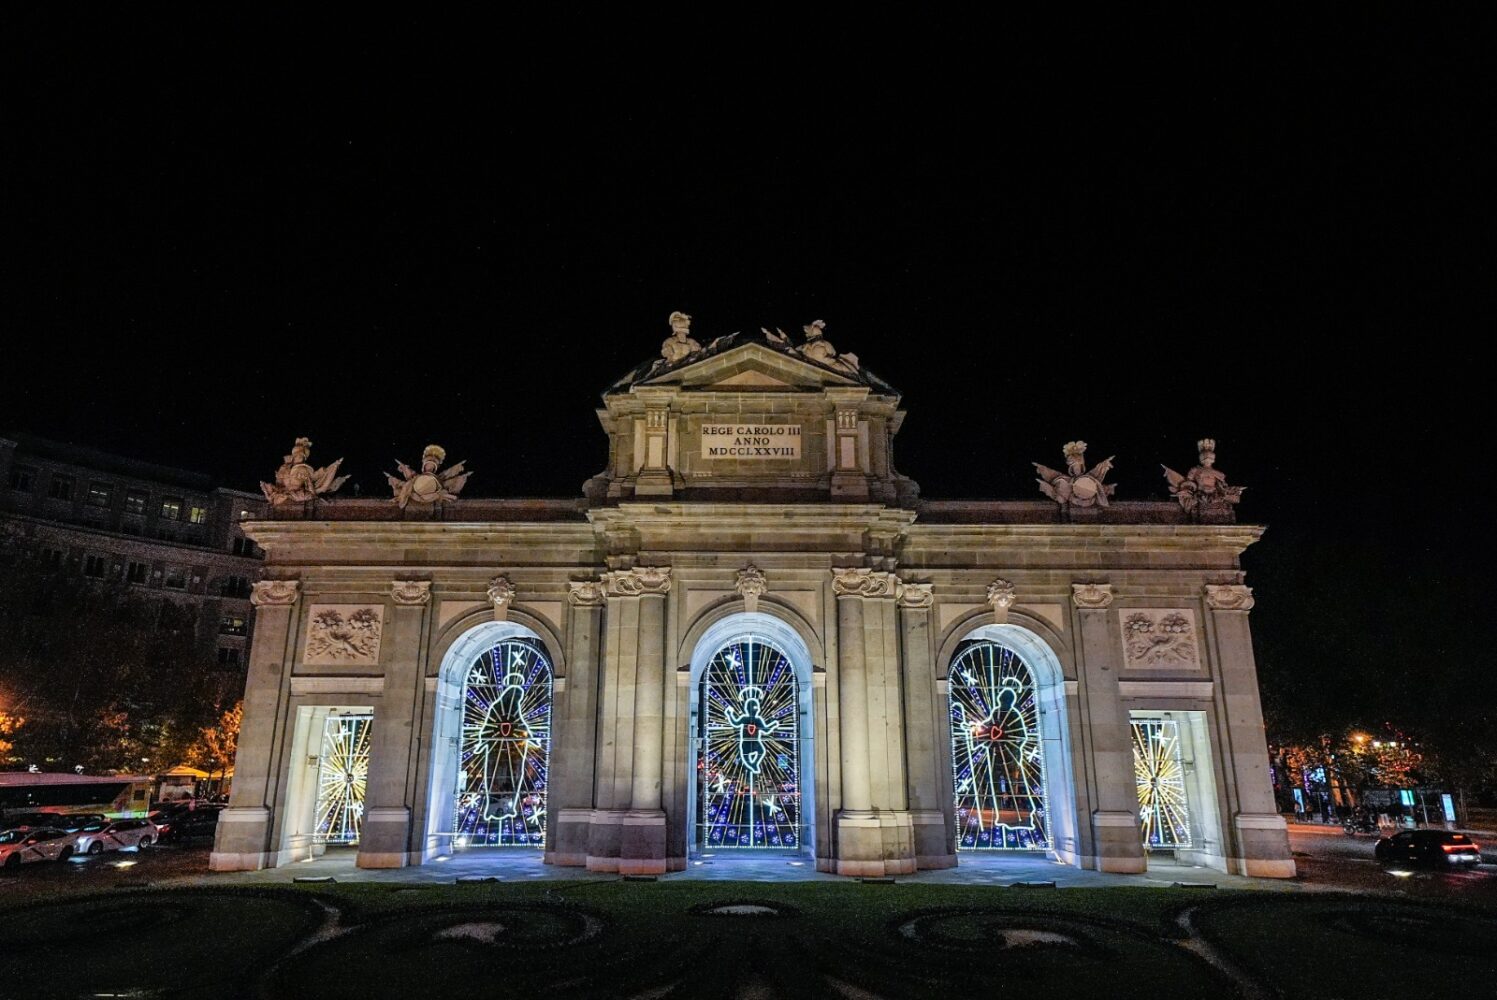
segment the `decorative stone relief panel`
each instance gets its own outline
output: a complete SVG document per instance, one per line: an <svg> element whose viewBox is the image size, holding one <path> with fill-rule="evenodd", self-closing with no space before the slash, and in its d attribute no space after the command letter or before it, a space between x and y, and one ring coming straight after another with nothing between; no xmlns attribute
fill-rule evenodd
<svg viewBox="0 0 1497 1000"><path fill-rule="evenodd" d="M1125 656L1125 666L1131 668L1147 668L1200 669L1199 645L1200 639L1194 612L1189 609L1127 609L1118 613Z"/></svg>
<svg viewBox="0 0 1497 1000"><path fill-rule="evenodd" d="M311 607L303 662L310 665L378 664L383 622L383 605L359 605L315 605Z"/></svg>

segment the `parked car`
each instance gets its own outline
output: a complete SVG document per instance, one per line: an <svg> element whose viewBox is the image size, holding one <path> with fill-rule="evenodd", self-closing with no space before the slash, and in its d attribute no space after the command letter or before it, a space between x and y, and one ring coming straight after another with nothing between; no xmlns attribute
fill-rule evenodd
<svg viewBox="0 0 1497 1000"><path fill-rule="evenodd" d="M0 865L10 871L25 863L50 860L65 861L74 854L76 835L56 828L38 827L22 830L16 829L0 832Z"/></svg>
<svg viewBox="0 0 1497 1000"><path fill-rule="evenodd" d="M98 824L92 824L77 835L76 852L94 855L107 851L130 847L143 848L149 847L159 839L158 828L147 819L128 819Z"/></svg>
<svg viewBox="0 0 1497 1000"><path fill-rule="evenodd" d="M53 826L59 817L55 814L40 812L31 812L27 813L14 813L0 822L0 829L7 830L22 830Z"/></svg>
<svg viewBox="0 0 1497 1000"><path fill-rule="evenodd" d="M192 811L181 814L172 824L168 831L163 831L162 838L163 842L183 843L202 838L211 839L216 834L217 824L222 811L222 807L200 807Z"/></svg>
<svg viewBox="0 0 1497 1000"><path fill-rule="evenodd" d="M1379 840L1375 847L1375 858L1386 863L1426 864L1443 866L1474 865L1481 863L1480 846L1464 834L1440 830L1414 830L1400 832Z"/></svg>

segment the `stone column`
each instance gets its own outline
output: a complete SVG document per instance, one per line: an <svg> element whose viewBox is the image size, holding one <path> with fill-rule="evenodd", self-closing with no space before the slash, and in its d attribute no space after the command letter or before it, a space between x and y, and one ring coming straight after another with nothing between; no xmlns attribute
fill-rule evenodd
<svg viewBox="0 0 1497 1000"><path fill-rule="evenodd" d="M869 499L868 477L859 461L860 445L860 408L870 391L864 387L854 388L829 388L824 391L834 407L834 413L831 494L834 498L856 501Z"/></svg>
<svg viewBox="0 0 1497 1000"><path fill-rule="evenodd" d="M1230 871L1251 876L1289 878L1297 874L1284 821L1273 798L1260 694L1247 614L1254 605L1251 587L1236 585L1206 585L1205 594L1214 651L1217 713L1224 768L1230 779L1227 793L1232 822L1228 866Z"/></svg>
<svg viewBox="0 0 1497 1000"><path fill-rule="evenodd" d="M665 630L665 600L671 584L669 568L639 567L629 571L608 574L611 589L639 597L638 655L633 720L634 735L631 762L631 807L622 819L619 867L620 874L661 874L669 869L666 854L666 816L661 799L664 736Z"/></svg>
<svg viewBox="0 0 1497 1000"><path fill-rule="evenodd" d="M594 796L598 702L598 655L600 647L602 611L607 598L602 584L594 581L570 582L568 594L568 674L561 700L564 708L552 740L551 771L548 810L551 823L545 862L565 866L583 866L587 864L589 832Z"/></svg>
<svg viewBox="0 0 1497 1000"><path fill-rule="evenodd" d="M945 802L944 785L940 775L942 738L946 735L941 725L932 655L931 620L933 593L931 584L900 583L897 590L907 750L907 791L908 807L913 828L917 868L943 868L956 866L954 830L948 819L949 804Z"/></svg>
<svg viewBox="0 0 1497 1000"><path fill-rule="evenodd" d="M209 866L214 870L253 870L275 865L275 847L272 843L272 810L281 777L280 749L289 719L290 676L289 661L295 646L294 632L299 606L299 581L290 580L263 580L255 583L250 599L256 610L256 625L247 677L243 716L235 764L235 778L229 807L221 814Z"/></svg>
<svg viewBox="0 0 1497 1000"><path fill-rule="evenodd" d="M1119 695L1120 638L1116 633L1110 608L1114 600L1111 584L1073 584L1073 602L1078 623L1080 663L1086 728L1090 736L1092 859L1097 870L1113 872L1143 872L1147 866L1141 838L1130 726Z"/></svg>
<svg viewBox="0 0 1497 1000"><path fill-rule="evenodd" d="M357 863L360 868L399 868L421 858L421 850L411 851L411 836L413 755L419 731L419 714L424 683L423 650L431 593L431 582L397 580L392 584L391 597L394 606L385 635L385 668L382 692L371 726L370 759Z"/></svg>
<svg viewBox="0 0 1497 1000"><path fill-rule="evenodd" d="M670 430L671 416L670 405L675 393L674 388L642 387L634 390L645 405L644 434L644 461L636 479L635 492L637 496L670 497L673 491L673 477L670 465Z"/></svg>
<svg viewBox="0 0 1497 1000"><path fill-rule="evenodd" d="M841 753L841 806L837 818L836 873L863 876L885 874L880 823L873 809L870 769L868 696L864 599L893 592L893 575L864 569L834 569L833 590L838 606L838 654L839 726Z"/></svg>

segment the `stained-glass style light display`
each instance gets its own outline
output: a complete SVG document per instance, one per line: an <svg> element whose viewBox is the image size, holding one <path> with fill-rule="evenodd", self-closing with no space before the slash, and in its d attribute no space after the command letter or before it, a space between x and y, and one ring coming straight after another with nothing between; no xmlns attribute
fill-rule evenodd
<svg viewBox="0 0 1497 1000"><path fill-rule="evenodd" d="M367 715L330 715L325 719L318 765L318 783L314 840L323 844L353 844L358 842L364 813L364 802L367 784L372 716Z"/></svg>
<svg viewBox="0 0 1497 1000"><path fill-rule="evenodd" d="M1133 750L1143 841L1148 848L1167 849L1191 846L1191 840L1184 771L1177 721L1164 719L1133 719L1132 724Z"/></svg>
<svg viewBox="0 0 1497 1000"><path fill-rule="evenodd" d="M1011 650L991 641L977 641L960 648L950 670L951 732L959 848L965 850L1045 850L1048 846L1043 752L1033 676L1025 662Z"/></svg>
<svg viewBox="0 0 1497 1000"><path fill-rule="evenodd" d="M475 659L464 681L454 828L456 846L505 846L538 847L544 846L552 701L552 668L540 646L531 640L517 638L502 641Z"/></svg>
<svg viewBox="0 0 1497 1000"><path fill-rule="evenodd" d="M699 849L735 848L797 850L802 848L799 719L799 686L793 665L782 650L759 635L743 635L725 644L713 655L700 680L698 714L696 724L696 844Z"/></svg>

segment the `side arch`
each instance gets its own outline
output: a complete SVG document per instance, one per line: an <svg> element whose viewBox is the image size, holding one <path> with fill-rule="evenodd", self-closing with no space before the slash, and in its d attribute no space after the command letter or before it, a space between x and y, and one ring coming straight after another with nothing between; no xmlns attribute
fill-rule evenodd
<svg viewBox="0 0 1497 1000"><path fill-rule="evenodd" d="M771 628L787 630L795 636L793 640L805 656L810 674L823 672L826 664L825 645L820 632L798 609L769 595L758 598L758 611L749 612L745 601L740 597L725 599L702 610L683 632L676 662L684 669L692 669L692 682L698 678L695 657L709 634L719 634L724 622L738 618L752 619Z"/></svg>
<svg viewBox="0 0 1497 1000"><path fill-rule="evenodd" d="M1056 649L1036 626L1040 626L1058 641L1059 637L1050 626L1031 617L1011 614L1009 623L996 623L991 612L972 616L948 631L939 648L938 674L945 699L946 718L951 718L950 668L959 648L970 641L988 641L1016 653L1033 675L1044 760L1046 812L1050 826L1050 844L1046 856L1079 867L1081 859L1076 778L1070 720L1071 710L1064 667ZM942 742L947 775L952 773L951 735L946 733ZM955 791L951 787L948 796L954 825Z"/></svg>
<svg viewBox="0 0 1497 1000"><path fill-rule="evenodd" d="M449 852L454 848L451 826L452 800L457 785L463 709L464 683L469 668L483 653L506 640L525 639L538 643L550 661L553 682L561 673L557 642L526 621L536 621L527 615L512 612L507 621L493 621L491 612L470 614L442 631L447 648L440 658L432 700L434 713L426 806L425 853L426 858ZM551 823L546 824L546 837L551 837Z"/></svg>

